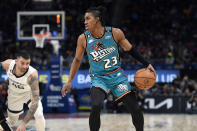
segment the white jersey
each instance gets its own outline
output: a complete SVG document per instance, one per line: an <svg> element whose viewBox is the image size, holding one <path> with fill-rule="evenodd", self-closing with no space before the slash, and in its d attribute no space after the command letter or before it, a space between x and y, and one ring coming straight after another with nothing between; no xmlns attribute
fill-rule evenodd
<svg viewBox="0 0 197 131"><path fill-rule="evenodd" d="M21 76L16 76L14 73L15 64L15 60L12 60L9 66L7 73L7 75L9 79L9 88L8 88L10 93L19 94L27 92L30 92L31 90L31 88L27 82L28 77L35 71L37 70L35 69L31 66L29 66L28 70Z"/></svg>
<svg viewBox="0 0 197 131"><path fill-rule="evenodd" d="M24 111L24 105L26 105L30 108L32 103L31 102L31 88L28 84L27 80L30 75L37 70L30 66L29 66L28 70L21 76L17 76L14 74L14 70L16 66L15 61L16 60L12 60L7 71L7 75L9 79L8 96L8 111L7 109L8 117L8 122L14 125L17 121L19 117L19 115L23 113ZM37 131L45 131L45 120L43 114L43 109L41 101L39 99L38 107L34 115L35 120L36 122L36 127Z"/></svg>
<svg viewBox="0 0 197 131"><path fill-rule="evenodd" d="M8 91L8 108L12 110L18 111L23 109L23 104L28 102L31 98L31 88L28 83L27 80L30 75L35 71L37 70L30 66L29 66L28 70L21 76L17 76L14 74L15 64L15 60L12 60L7 71L7 75L9 80Z"/></svg>

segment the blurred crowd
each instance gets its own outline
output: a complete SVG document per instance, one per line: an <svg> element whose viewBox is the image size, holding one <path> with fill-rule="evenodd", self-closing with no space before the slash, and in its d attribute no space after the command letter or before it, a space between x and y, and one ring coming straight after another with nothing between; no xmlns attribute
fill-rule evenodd
<svg viewBox="0 0 197 131"><path fill-rule="evenodd" d="M164 0L140 0L125 1L125 5L121 5L121 1L104 0L103 5L107 7L108 11L111 16L111 20L107 20L108 25L111 25L122 29L126 35L129 41L148 59L154 64L174 64L176 68L184 68L184 65L188 65L197 64L197 58L194 56L197 55L197 46L196 42L197 38L197 27L195 23L197 22L197 7L194 0L183 1L181 2L178 0L172 0L167 2ZM83 32L83 14L90 4L92 2L88 2L89 4L83 4L87 2L78 2L77 3L78 7L83 7L78 9L73 8L69 9L69 7L75 7L76 1L68 2L68 1L64 4L69 3L67 7L66 6L68 17L67 23L68 27L72 27L68 33L68 41L67 39L68 49L65 45L64 52L64 58L70 60L70 55L72 58L75 51L73 46L76 46L76 40L78 35ZM135 64L137 63L131 56L126 54L120 49L120 53L122 57L122 64ZM87 58L81 63L83 64L88 63ZM124 6L123 10L119 9L119 5L120 6Z"/></svg>
<svg viewBox="0 0 197 131"><path fill-rule="evenodd" d="M47 68L45 65L50 65L50 56L53 49L49 42L46 42L45 48L41 50L35 50L35 41L22 42L16 40L16 11L33 10L64 10L66 13L67 40L60 42L63 59L64 69L70 69L70 64L74 56L77 38L79 34L83 33L84 29L83 20L84 11L91 6L95 6L102 5L107 8L108 16L113 16L107 19L105 24L114 26L122 29L126 35L127 39L148 59L154 64L174 64L176 68L184 68L184 65L188 65L197 64L197 46L196 42L197 38L197 5L195 0L189 0L185 1L173 0L167 2L164 0L125 0L124 4L119 0L107 0L101 1L97 0L91 1L80 1L74 0L70 1L60 0L55 0L51 3L39 4L35 2L22 0L18 3L16 0L0 1L0 16L1 20L0 27L0 49L0 59L1 61L7 58L14 58L16 51L22 48L25 48L31 52L33 59L33 64L38 65L43 65ZM130 56L125 53L121 60L123 64L136 64L137 62ZM88 63L86 54L83 60L81 68L86 69L88 68ZM123 56L123 52L120 48L120 55ZM123 6L125 8L119 8L119 6Z"/></svg>

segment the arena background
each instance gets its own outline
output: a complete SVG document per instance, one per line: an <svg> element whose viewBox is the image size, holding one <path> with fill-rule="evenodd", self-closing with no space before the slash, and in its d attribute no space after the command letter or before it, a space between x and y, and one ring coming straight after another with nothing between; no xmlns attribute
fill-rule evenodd
<svg viewBox="0 0 197 131"><path fill-rule="evenodd" d="M70 68L75 52L77 38L84 30L83 17L85 10L92 6L96 6L101 5L107 8L106 21L107 25L117 27L123 30L128 40L140 51L142 55L152 63L156 70L157 74L157 81L153 88L146 91L140 90L134 85L133 80L136 70L143 67L141 64L121 49L120 52L122 67L125 70L128 80L136 91L140 106L145 113L145 131L157 131L160 127L160 130L179 131L194 131L196 126L194 122L196 120L197 106L197 43L197 4L195 0L189 0L185 1L175 0L168 1L164 0L102 0L94 0L90 1L86 0L8 0L4 1L0 1L0 61L7 59L14 59L17 52L21 49L26 49L31 53L32 61L32 66L38 69L42 101L44 108L45 116L47 119L47 130L63 130L84 131L88 130L88 118L91 107L91 103L89 94L90 80L88 69L89 67L86 53L82 61L80 69L73 82L73 89L70 95L63 99L60 92L62 85L67 82ZM44 22L50 25L53 30L51 39L45 39L43 48L36 48L36 43L33 37L29 39L23 39L18 37L18 29L17 16L18 12L31 12L34 11L44 12L57 11L65 12L65 17L60 16L61 18L59 23L57 14L46 17ZM105 102L102 115L103 123L100 130L105 131L134 130L131 123L130 117L124 107L123 103L114 103L111 93L107 98ZM1 98L6 100L7 88L7 77L4 71L0 84ZM59 27L65 26L65 28L61 28L62 38L60 39L56 38ZM115 119L119 121L123 120L126 121L126 126L118 125ZM27 130L35 130L32 124L33 120L29 125ZM26 21L33 25L36 17ZM57 122L59 124L56 128L49 123ZM113 127L109 126L115 123L117 125ZM21 30L27 28L22 26ZM59 68L54 68L56 64Z"/></svg>

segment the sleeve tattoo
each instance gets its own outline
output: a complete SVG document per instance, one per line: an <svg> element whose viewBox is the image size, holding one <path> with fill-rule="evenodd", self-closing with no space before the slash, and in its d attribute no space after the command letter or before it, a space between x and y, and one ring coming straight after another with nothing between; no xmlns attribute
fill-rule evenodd
<svg viewBox="0 0 197 131"><path fill-rule="evenodd" d="M39 96L39 86L38 77L36 76L34 76L30 79L29 84L31 88L33 100L29 109L29 110L24 118L24 122L27 123L31 120L33 116L36 111L38 106Z"/></svg>

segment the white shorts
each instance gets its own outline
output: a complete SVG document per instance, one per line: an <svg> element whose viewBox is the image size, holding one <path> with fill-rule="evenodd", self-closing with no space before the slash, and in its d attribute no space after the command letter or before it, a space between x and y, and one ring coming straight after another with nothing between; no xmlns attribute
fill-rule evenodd
<svg viewBox="0 0 197 131"><path fill-rule="evenodd" d="M24 108L25 106L29 108L30 108L31 104L31 97L30 93L26 93L24 94L20 94L20 97L18 94L18 97L15 93L15 95L8 95L8 111L7 109L9 115L15 116L22 115L20 114L24 113ZM43 109L42 104L40 99L39 101L38 107L36 113L36 114L38 113L39 114L43 114Z"/></svg>
<svg viewBox="0 0 197 131"><path fill-rule="evenodd" d="M14 93L16 94L9 93L8 91L8 111L16 114L22 114L23 112L24 104L29 104L31 101L31 93L29 92L18 94Z"/></svg>

